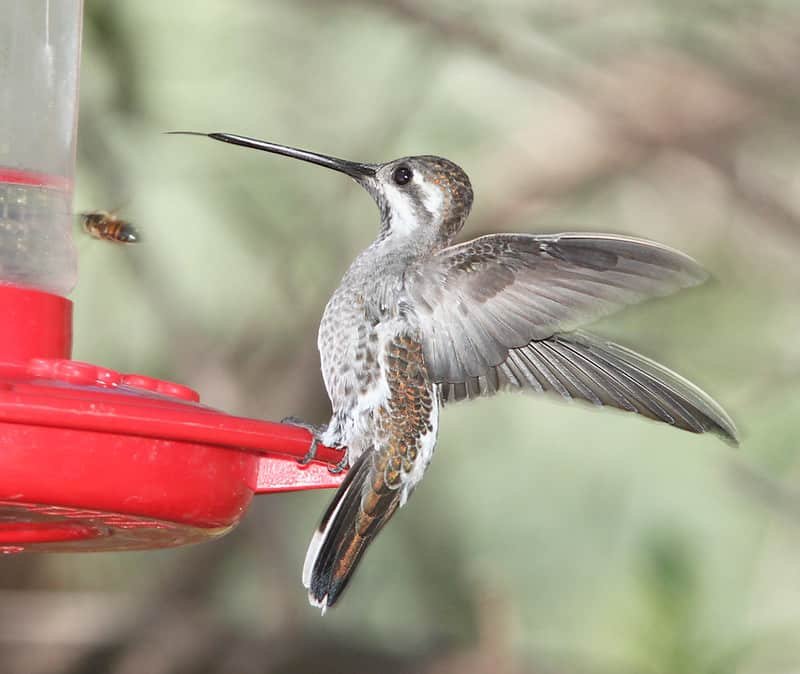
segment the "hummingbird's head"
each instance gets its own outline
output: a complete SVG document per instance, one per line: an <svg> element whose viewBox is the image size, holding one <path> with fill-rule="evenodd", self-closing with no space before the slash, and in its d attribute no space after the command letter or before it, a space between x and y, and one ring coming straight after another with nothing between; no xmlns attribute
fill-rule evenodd
<svg viewBox="0 0 800 674"><path fill-rule="evenodd" d="M449 160L435 156L406 157L381 164L367 164L349 161L256 139L225 133L170 132L207 136L220 141L262 150L317 164L349 175L370 193L381 210L382 238L400 241L404 239L417 240L433 246L446 246L463 226L472 204L473 194L469 178L461 168Z"/></svg>
<svg viewBox="0 0 800 674"><path fill-rule="evenodd" d="M409 237L428 239L432 237L435 244L447 245L463 226L472 204L473 194L469 178L459 166L448 160L437 156L417 156L402 158L376 166L374 175L358 180L373 197L381 210L383 235L400 238Z"/></svg>

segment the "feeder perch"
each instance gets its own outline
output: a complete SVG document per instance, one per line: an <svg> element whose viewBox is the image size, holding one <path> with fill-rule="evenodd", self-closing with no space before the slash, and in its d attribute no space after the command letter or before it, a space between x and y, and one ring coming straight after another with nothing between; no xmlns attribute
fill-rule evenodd
<svg viewBox="0 0 800 674"><path fill-rule="evenodd" d="M296 462L309 448L310 434L299 428L226 414L202 405L198 393L179 384L71 360L72 304L66 297L77 279L77 263L71 235L77 94L82 0L0 0L0 43L8 48L0 62L0 297L0 554L33 551L87 551L161 548L206 540L225 534L241 520L254 494L332 487L342 481L321 462L337 463L342 452L321 447L316 462L304 468Z"/></svg>

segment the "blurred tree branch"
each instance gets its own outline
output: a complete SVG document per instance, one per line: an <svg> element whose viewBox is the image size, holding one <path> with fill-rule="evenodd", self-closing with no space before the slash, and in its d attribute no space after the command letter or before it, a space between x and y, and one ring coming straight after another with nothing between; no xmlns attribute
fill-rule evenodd
<svg viewBox="0 0 800 674"><path fill-rule="evenodd" d="M800 237L800 219L788 206L760 190L735 169L731 149L755 130L767 111L784 113L788 101L795 102L800 83L791 64L800 63L800 38L794 25L772 26L766 34L779 36L777 45L765 42L763 25L744 22L728 29L738 49L726 59L718 52L660 47L604 56L602 63L590 64L548 36L534 34L539 51L528 55L510 38L492 33L456 12L435 12L430 4L409 0L382 0L367 5L380 8L404 21L432 31L438 38L479 53L519 76L554 89L578 108L571 116L577 127L575 135L563 130L564 117L556 115L562 126L558 138L565 147L547 149L548 128L534 127L519 146L537 149L529 153L505 150L487 161L499 169L493 173L505 181L508 173L500 167L514 166L513 190L489 189L485 193L503 196L487 210L478 227L482 232L504 231L524 213L539 210L563 196L634 169L669 146L701 156L714 166L747 208L781 232L795 238Z"/></svg>

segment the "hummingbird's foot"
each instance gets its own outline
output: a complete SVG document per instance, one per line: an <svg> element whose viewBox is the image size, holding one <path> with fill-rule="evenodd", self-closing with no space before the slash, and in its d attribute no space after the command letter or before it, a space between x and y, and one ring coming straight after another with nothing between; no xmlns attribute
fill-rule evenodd
<svg viewBox="0 0 800 674"><path fill-rule="evenodd" d="M328 468L329 473L335 475L341 473L349 467L349 464L347 452L346 451L343 457L335 466Z"/></svg>
<svg viewBox="0 0 800 674"><path fill-rule="evenodd" d="M305 466L315 459L321 436L327 429L327 425L314 425L304 421L296 417L290 416L282 419L280 423L302 428L310 432L312 436L312 440L307 452L298 462L301 466Z"/></svg>

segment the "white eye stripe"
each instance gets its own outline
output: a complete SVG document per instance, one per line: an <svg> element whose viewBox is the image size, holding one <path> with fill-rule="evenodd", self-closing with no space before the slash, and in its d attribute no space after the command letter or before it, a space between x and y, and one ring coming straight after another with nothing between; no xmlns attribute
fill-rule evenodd
<svg viewBox="0 0 800 674"><path fill-rule="evenodd" d="M419 221L416 213L414 209L410 195L403 190L392 185L387 185L385 189L386 198L389 204L392 215L391 220L391 231L396 234L407 235L415 231L419 225Z"/></svg>
<svg viewBox="0 0 800 674"><path fill-rule="evenodd" d="M404 236L412 235L420 226L420 217L427 221L430 217L434 223L439 221L444 203L444 195L439 186L425 181L423 177L415 172L410 183L403 186L398 186L392 183L386 184L384 188L384 194L391 213L391 221L390 230L393 235ZM421 204L413 201L421 198Z"/></svg>
<svg viewBox="0 0 800 674"><path fill-rule="evenodd" d="M421 181L419 182L423 195L423 203L426 209L435 217L441 211L444 200L444 196L440 188L436 185Z"/></svg>

